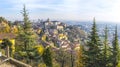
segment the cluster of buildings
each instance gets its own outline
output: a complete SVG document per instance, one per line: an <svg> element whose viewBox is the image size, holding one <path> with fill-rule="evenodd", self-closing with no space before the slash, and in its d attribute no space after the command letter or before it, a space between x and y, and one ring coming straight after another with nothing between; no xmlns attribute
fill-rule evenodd
<svg viewBox="0 0 120 67"><path fill-rule="evenodd" d="M39 32L44 32L44 36L45 34L51 42L47 43L49 44L52 43L52 45L51 45L54 49L58 49L62 48L66 50L76 49L79 48L80 44L80 40L79 39L73 42L72 43L69 39L69 35L67 34L70 33L66 31L70 30L69 31L71 30L67 28L67 24L57 21L50 21L49 19L46 21L38 22L33 25L33 29L34 28L36 32L41 33ZM77 38L72 37L75 39Z"/></svg>

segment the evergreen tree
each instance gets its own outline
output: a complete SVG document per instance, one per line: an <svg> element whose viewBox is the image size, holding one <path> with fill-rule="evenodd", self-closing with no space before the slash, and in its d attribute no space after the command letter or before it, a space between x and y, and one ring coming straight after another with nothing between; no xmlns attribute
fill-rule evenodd
<svg viewBox="0 0 120 67"><path fill-rule="evenodd" d="M23 19L24 23L24 27L23 27L25 31L29 31L30 30L32 26L28 17L28 14L25 6L24 4L23 12L22 13L24 18Z"/></svg>
<svg viewBox="0 0 120 67"><path fill-rule="evenodd" d="M25 50L31 50L36 43L36 37L37 37L32 28L31 22L30 21L28 17L28 13L27 13L25 5L24 4L23 12L22 12L24 19L23 18L24 23L23 27L19 33L19 37L18 37L21 42L24 42L22 44L24 45L24 49L21 50L23 50L27 51Z"/></svg>
<svg viewBox="0 0 120 67"><path fill-rule="evenodd" d="M105 35L104 40L103 53L103 67L110 67L109 65L110 61L109 63L110 59L110 50L109 52L110 48L108 44L108 29L106 25L105 30Z"/></svg>
<svg viewBox="0 0 120 67"><path fill-rule="evenodd" d="M28 17L28 13L27 13L25 5L24 4L23 13L22 11L23 16L24 20L23 18L24 23L22 27L20 27L19 32L17 39L17 43L18 41L21 46L21 48L19 47L16 48L19 49L18 53L21 57L22 58L25 60L26 60L27 63L31 63L33 54L34 54L34 52L33 47L37 44L36 40L37 42L37 36L35 32L33 30L32 25Z"/></svg>
<svg viewBox="0 0 120 67"><path fill-rule="evenodd" d="M112 44L112 54L113 52L112 59L113 67L117 67L119 60L119 50L118 37L117 31L117 27L116 25L115 33Z"/></svg>
<svg viewBox="0 0 120 67"><path fill-rule="evenodd" d="M50 47L47 47L44 52L42 58L43 56L43 60L47 67L53 67L52 60L52 56L51 52Z"/></svg>
<svg viewBox="0 0 120 67"><path fill-rule="evenodd" d="M91 34L90 34L88 42L86 46L87 48L85 51L85 59L86 57L85 62L85 67L103 67L101 66L102 64L101 60L102 62L101 57L102 53L101 52L101 47L102 45L98 35L97 30L95 19L94 17L93 24Z"/></svg>

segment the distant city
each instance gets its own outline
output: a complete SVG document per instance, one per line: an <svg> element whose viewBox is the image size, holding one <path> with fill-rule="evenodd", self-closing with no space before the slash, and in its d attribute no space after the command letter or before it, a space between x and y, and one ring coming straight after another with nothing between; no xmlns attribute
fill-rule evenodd
<svg viewBox="0 0 120 67"><path fill-rule="evenodd" d="M111 40L112 42L113 36L115 32L114 33L115 30L115 26L117 25L118 29L118 33L119 43L120 41L120 30L119 32L120 28L120 24L117 24L111 22L112 23L105 23L103 22L99 23L95 22L97 23L98 33L101 38L105 37L104 36L104 30L107 25L108 29L108 38L111 43ZM70 22L66 22L66 24L79 27L80 29L84 30L85 33L88 34L90 33L92 25L92 22L77 22L71 21L73 22L68 21Z"/></svg>

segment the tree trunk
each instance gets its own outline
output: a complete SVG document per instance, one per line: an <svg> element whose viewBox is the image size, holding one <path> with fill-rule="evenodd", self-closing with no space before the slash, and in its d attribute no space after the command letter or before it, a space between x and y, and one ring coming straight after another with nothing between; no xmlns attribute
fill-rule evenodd
<svg viewBox="0 0 120 67"><path fill-rule="evenodd" d="M62 63L61 67L64 67L64 61L62 61Z"/></svg>
<svg viewBox="0 0 120 67"><path fill-rule="evenodd" d="M9 46L7 46L6 53L7 57L9 57Z"/></svg>

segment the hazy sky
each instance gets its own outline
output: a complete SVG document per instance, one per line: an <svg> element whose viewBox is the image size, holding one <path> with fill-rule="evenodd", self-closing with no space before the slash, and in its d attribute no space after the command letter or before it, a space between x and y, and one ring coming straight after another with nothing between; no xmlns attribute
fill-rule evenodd
<svg viewBox="0 0 120 67"><path fill-rule="evenodd" d="M120 22L120 0L0 0L0 16L2 16L10 20L15 20L22 19L22 17L20 13L23 7L23 4L26 4L27 10L28 8L29 16L32 19L38 19L38 18L42 19L46 19L48 18L56 20L75 20L84 21L88 21L92 20L93 17L96 17L96 20L99 21L107 21L116 22Z"/></svg>

